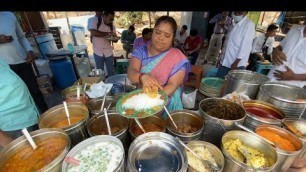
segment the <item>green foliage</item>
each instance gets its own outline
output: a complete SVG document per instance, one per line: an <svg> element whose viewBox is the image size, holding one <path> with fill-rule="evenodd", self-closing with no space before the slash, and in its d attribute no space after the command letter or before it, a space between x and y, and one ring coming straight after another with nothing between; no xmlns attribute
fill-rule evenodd
<svg viewBox="0 0 306 172"><path fill-rule="evenodd" d="M138 23L142 22L142 17L144 14L144 12L126 12L122 13L117 20L114 21L121 27L127 28L132 24Z"/></svg>

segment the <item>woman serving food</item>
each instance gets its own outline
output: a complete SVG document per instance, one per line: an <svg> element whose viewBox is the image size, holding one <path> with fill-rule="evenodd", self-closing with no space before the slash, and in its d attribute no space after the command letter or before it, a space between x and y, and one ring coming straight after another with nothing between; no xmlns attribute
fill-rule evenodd
<svg viewBox="0 0 306 172"><path fill-rule="evenodd" d="M158 18L155 24L152 36L152 40L151 44L147 46L143 46L139 47L133 51L128 70L128 78L131 82L139 84L140 87L143 87L144 92L148 94L151 97L155 97L158 93L158 89L162 90L168 95L169 99L167 107L169 111L183 109L182 98L182 88L183 84L186 80L191 67L190 63L184 54L178 49L171 47L173 42L174 36L177 29L177 25L175 20L171 17L167 16L162 16Z"/></svg>

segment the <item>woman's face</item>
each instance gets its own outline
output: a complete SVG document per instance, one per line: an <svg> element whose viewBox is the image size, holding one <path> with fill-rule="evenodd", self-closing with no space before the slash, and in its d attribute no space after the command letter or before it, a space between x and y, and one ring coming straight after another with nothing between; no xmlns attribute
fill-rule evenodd
<svg viewBox="0 0 306 172"><path fill-rule="evenodd" d="M171 25L171 24L165 22L161 22L159 25L154 28L152 36L152 46L158 51L164 51L170 48L172 44L173 38L173 29Z"/></svg>

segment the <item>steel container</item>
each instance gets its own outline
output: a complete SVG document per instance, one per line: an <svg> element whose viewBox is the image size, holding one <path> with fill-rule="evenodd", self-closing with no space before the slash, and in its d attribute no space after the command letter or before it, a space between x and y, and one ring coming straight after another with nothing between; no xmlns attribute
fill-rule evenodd
<svg viewBox="0 0 306 172"><path fill-rule="evenodd" d="M95 115L99 115L104 114L104 110L101 111L102 101L103 103L103 98L94 98L89 101L87 105L90 112L90 116L93 117ZM118 100L116 97L110 96L106 96L105 100L104 107L107 108L109 107L108 112L113 113L117 112L116 111L116 104Z"/></svg>
<svg viewBox="0 0 306 172"><path fill-rule="evenodd" d="M62 152L53 160L48 164L38 171L51 172L57 172L61 171L61 169L62 163L71 146L70 139L66 132L61 129L49 128L47 129L40 129L29 133L33 139L36 144L39 140L43 140L48 139L54 137L58 137L63 138L67 140L67 144ZM29 144L28 140L24 137L26 136L21 136L10 143L3 148L0 153L0 169L4 169L3 168L7 160L17 152L24 146ZM17 171L19 170L17 169L13 169ZM28 155L26 156L30 156L32 155Z"/></svg>
<svg viewBox="0 0 306 172"><path fill-rule="evenodd" d="M175 137L176 137L180 138L183 142L188 143L189 141L198 140L201 138L202 132L204 128L204 120L202 116L192 111L188 110L174 110L176 111L172 111L170 114L176 125L183 124L185 123L197 128L197 131L190 133L183 133L176 131L176 130L169 116L166 119L166 124L167 132Z"/></svg>
<svg viewBox="0 0 306 172"><path fill-rule="evenodd" d="M76 117L80 117L83 119L70 126L62 128L69 136L71 140L71 144L73 148L76 144L88 138L88 133L86 127L86 123L89 119L89 112L86 106L82 103L76 102L72 102L74 103L67 103L68 110L70 115L70 118ZM67 119L67 118L63 104L60 104L48 110L41 115L38 122L39 128L53 128L54 125L59 122Z"/></svg>
<svg viewBox="0 0 306 172"><path fill-rule="evenodd" d="M290 85L279 82L264 82L260 87L259 94L258 92L257 100L259 100L267 102L272 104L278 107L284 111L286 115L286 118L298 118L302 115L305 110L306 106L306 90L302 88L295 86Z"/></svg>
<svg viewBox="0 0 306 172"><path fill-rule="evenodd" d="M92 145L97 144L95 143L110 142L117 144L123 152L123 156L122 159L119 164L113 171L114 172L125 172L125 168L124 163L125 165L125 159L124 148L120 140L117 138L113 136L104 135L100 135L98 136L94 136L83 141L78 144L70 150L66 156L66 158L69 157L73 157L81 151ZM70 165L70 164L65 161L64 161L62 165L62 172L67 172ZM98 157L91 157L94 158L100 158Z"/></svg>
<svg viewBox="0 0 306 172"><path fill-rule="evenodd" d="M235 91L239 93L242 93L248 95L251 99L255 99L259 90L260 84L270 79L267 76L254 72L247 70L231 70L225 77L224 85L222 91L222 97L226 95Z"/></svg>
<svg viewBox="0 0 306 172"><path fill-rule="evenodd" d="M256 127L263 124L269 124L274 125L281 126L281 120L285 118L285 113L279 108L269 103L263 102L264 101L252 100L248 100L243 102L244 107L246 111L246 117L243 124L244 125L249 128L253 130L255 130ZM248 108L254 108L254 107L259 109L272 111L276 114L277 114L280 119L271 117L261 117L250 112L248 112Z"/></svg>
<svg viewBox="0 0 306 172"><path fill-rule="evenodd" d="M277 126L271 125L261 125L257 127L256 127L255 131L256 133L263 130L272 132L290 141L294 146L296 150L297 151L286 151L278 148L276 144L276 149L275 149L277 153L278 159L276 163L276 167L272 170L276 172L283 171L287 171L296 157L298 157L302 150L302 143L300 139L299 141L299 138L287 130L283 128Z"/></svg>
<svg viewBox="0 0 306 172"><path fill-rule="evenodd" d="M114 127L118 128L118 131L114 133L112 133L112 136L114 136L118 138L122 143L127 153L129 145L128 126L128 119L122 116L117 113L108 113L108 117L109 123L111 128L115 128ZM106 122L105 115L103 114L101 115L96 115L91 118L88 122L86 126L89 134L90 136L103 135L107 135L108 131ZM102 134L102 132L105 132L105 134Z"/></svg>
<svg viewBox="0 0 306 172"><path fill-rule="evenodd" d="M129 149L127 162L128 172L152 171L165 172L173 171L182 172L186 172L188 167L187 157L183 147L176 138L166 133L158 132L151 132L140 135L136 138L132 143Z"/></svg>
<svg viewBox="0 0 306 172"><path fill-rule="evenodd" d="M273 146L263 139L255 135L245 131L233 130L234 131L229 131L224 134L222 138L222 141L221 148L225 158L225 166L223 170L223 171L227 172L234 171L244 172L251 171L272 171L275 167L278 160L278 158L277 153ZM240 139L244 145L255 149L263 153L264 155L272 166L264 168L261 168L254 170L249 166L244 163L239 161L229 154L229 152L225 149L223 145L228 141L233 139Z"/></svg>

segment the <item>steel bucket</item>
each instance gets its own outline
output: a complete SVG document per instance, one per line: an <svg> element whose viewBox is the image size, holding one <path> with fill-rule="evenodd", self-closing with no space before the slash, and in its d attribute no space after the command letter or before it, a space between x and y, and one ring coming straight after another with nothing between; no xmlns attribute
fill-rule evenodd
<svg viewBox="0 0 306 172"><path fill-rule="evenodd" d="M254 72L246 70L231 70L225 77L225 79L222 91L222 97L226 95L235 91L238 93L242 93L248 95L251 99L255 99L259 90L260 84L270 79L267 76Z"/></svg>
<svg viewBox="0 0 306 172"><path fill-rule="evenodd" d="M78 118L82 119L78 121L70 126L65 127L61 127L69 136L71 140L71 147L75 146L78 143L88 138L88 133L86 129L86 123L89 119L89 112L87 108L83 103L76 102L72 103L67 103L68 110L70 115L70 119L77 118ZM41 115L38 122L39 128L55 128L52 126L54 126L63 121L67 119L64 107L62 104L60 104L48 110Z"/></svg>
<svg viewBox="0 0 306 172"><path fill-rule="evenodd" d="M279 82L264 82L260 87L260 88L259 92L257 96L257 100L259 100L267 102L272 104L278 107L284 111L286 115L287 118L298 118L304 113L306 106L306 90L302 88L295 86L290 85Z"/></svg>
<svg viewBox="0 0 306 172"><path fill-rule="evenodd" d="M166 122L167 132L175 137L176 137L180 138L183 142L188 143L189 141L198 140L202 137L201 136L204 126L204 120L202 116L192 111L188 110L177 110L170 112L170 114L175 123L179 128L180 126L178 125L186 123L196 128L198 130L197 131L190 133L183 133L176 131L176 130L169 116L166 118Z"/></svg>

